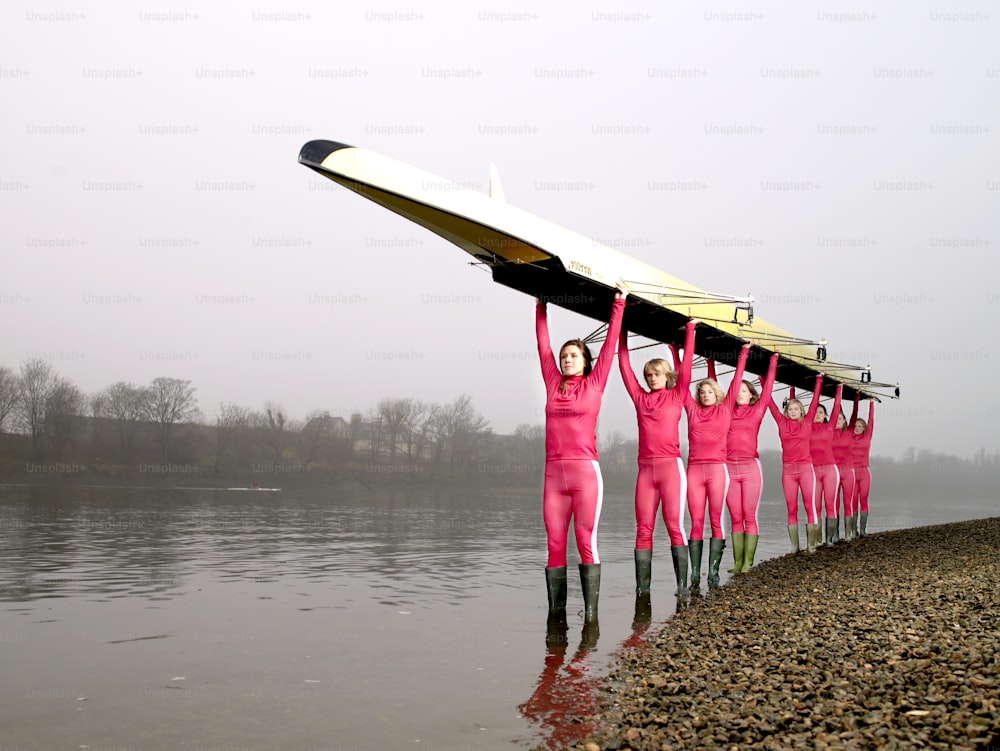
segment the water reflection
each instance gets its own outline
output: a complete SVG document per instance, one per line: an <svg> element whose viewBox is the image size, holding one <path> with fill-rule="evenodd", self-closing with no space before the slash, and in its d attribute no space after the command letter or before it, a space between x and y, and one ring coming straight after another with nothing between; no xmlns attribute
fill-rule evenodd
<svg viewBox="0 0 1000 751"><path fill-rule="evenodd" d="M578 646L572 656L567 659L569 643L569 627L564 613L548 617L546 632L546 651L544 665L531 697L517 708L529 720L545 735L544 744L550 748L559 748L572 744L597 730L596 723L579 723L571 724L569 720L593 714L600 676L592 672L586 658L597 648L600 632L597 618L583 623Z"/></svg>

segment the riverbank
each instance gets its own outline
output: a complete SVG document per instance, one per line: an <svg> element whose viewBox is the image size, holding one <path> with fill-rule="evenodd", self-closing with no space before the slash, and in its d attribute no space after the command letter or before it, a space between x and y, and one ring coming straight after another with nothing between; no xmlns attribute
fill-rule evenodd
<svg viewBox="0 0 1000 751"><path fill-rule="evenodd" d="M653 638L622 655L606 680L595 716L578 720L599 723L600 731L570 748L591 751L602 749L800 749L937 748L1000 749L1000 518L880 533L805 555L769 560L702 598L696 597Z"/></svg>

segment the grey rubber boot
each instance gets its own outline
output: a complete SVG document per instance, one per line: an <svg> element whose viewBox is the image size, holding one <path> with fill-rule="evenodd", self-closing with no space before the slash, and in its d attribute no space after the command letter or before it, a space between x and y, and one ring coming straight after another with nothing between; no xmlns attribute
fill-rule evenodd
<svg viewBox="0 0 1000 751"><path fill-rule="evenodd" d="M717 538L710 539L709 560L709 566L708 581L709 585L717 585L719 581L719 570L725 546L725 539Z"/></svg>
<svg viewBox="0 0 1000 751"><path fill-rule="evenodd" d="M826 533L827 545L834 545L837 540L838 534L838 518L826 518Z"/></svg>
<svg viewBox="0 0 1000 751"><path fill-rule="evenodd" d="M734 567L729 569L729 573L739 573L742 569L744 561L746 533L741 532L732 532L732 536L734 556Z"/></svg>
<svg viewBox="0 0 1000 751"><path fill-rule="evenodd" d="M675 594L682 596L688 594L688 547L683 546L671 546L671 554L677 587Z"/></svg>
<svg viewBox="0 0 1000 751"><path fill-rule="evenodd" d="M644 550L634 549L636 584L636 594L649 593L651 582L651 565L653 552L652 549Z"/></svg>
<svg viewBox="0 0 1000 751"><path fill-rule="evenodd" d="M788 533L791 546L789 555L794 555L800 553L799 540L799 525L788 525Z"/></svg>
<svg viewBox="0 0 1000 751"><path fill-rule="evenodd" d="M856 527L857 519L852 515L845 516L845 537L846 541L853 541L856 537Z"/></svg>
<svg viewBox="0 0 1000 751"><path fill-rule="evenodd" d="M843 542L840 532L840 525L841 519L839 516L835 518L834 539L834 543L839 543ZM846 528L845 531L846 534Z"/></svg>
<svg viewBox="0 0 1000 751"><path fill-rule="evenodd" d="M567 570L565 566L562 567L550 567L545 569L546 584L548 596L549 612L564 611L566 607L567 593Z"/></svg>
<svg viewBox="0 0 1000 751"><path fill-rule="evenodd" d="M703 550L703 540L689 540L688 548L690 559L690 588L695 589L700 588L701 569L701 565Z"/></svg>
<svg viewBox="0 0 1000 751"><path fill-rule="evenodd" d="M759 538L759 535L747 533L745 538L744 561L740 571L741 573L750 571L753 567L755 554Z"/></svg>
<svg viewBox="0 0 1000 751"><path fill-rule="evenodd" d="M597 619L601 576L601 564L579 564L579 568L584 601L585 623Z"/></svg>
<svg viewBox="0 0 1000 751"><path fill-rule="evenodd" d="M819 545L819 541L821 540L821 530L819 522L814 524L807 524L807 552L811 554L815 552Z"/></svg>
<svg viewBox="0 0 1000 751"><path fill-rule="evenodd" d="M868 512L860 512L860 537L866 537L867 535Z"/></svg>

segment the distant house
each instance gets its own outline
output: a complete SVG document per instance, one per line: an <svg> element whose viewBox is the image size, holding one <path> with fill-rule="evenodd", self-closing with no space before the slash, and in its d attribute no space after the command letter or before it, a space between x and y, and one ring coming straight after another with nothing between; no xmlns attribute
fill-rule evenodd
<svg viewBox="0 0 1000 751"><path fill-rule="evenodd" d="M324 433L332 438L345 439L350 435L350 427L346 421L341 417L335 417L328 414L323 414L309 420L303 428L302 432L308 434Z"/></svg>

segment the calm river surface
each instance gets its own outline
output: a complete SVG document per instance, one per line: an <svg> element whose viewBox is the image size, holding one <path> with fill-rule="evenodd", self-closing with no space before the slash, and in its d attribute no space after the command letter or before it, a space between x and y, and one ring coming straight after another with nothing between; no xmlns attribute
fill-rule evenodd
<svg viewBox="0 0 1000 751"><path fill-rule="evenodd" d="M651 619L635 619L632 497L609 495L605 500L599 540L603 569L599 633L583 630L578 576L571 569L567 634L546 634L545 544L537 495L350 489L268 492L91 487L35 487L0 485L0 748L4 751L194 749L198 751L348 751L496 749L527 747L561 734L560 712L585 706L614 654L674 614L673 579L665 530L657 529ZM917 507L874 500L869 532L996 515L991 503ZM765 500L758 561L787 551L783 501ZM728 547L723 569L732 563Z"/></svg>

